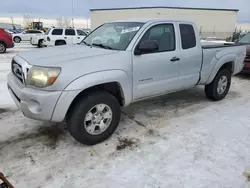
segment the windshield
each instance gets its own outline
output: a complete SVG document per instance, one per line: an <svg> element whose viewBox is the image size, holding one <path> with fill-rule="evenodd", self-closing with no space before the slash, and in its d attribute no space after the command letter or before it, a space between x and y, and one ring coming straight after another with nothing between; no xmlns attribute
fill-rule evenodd
<svg viewBox="0 0 250 188"><path fill-rule="evenodd" d="M242 38L239 40L239 43L244 44L250 44L250 33L247 34Z"/></svg>
<svg viewBox="0 0 250 188"><path fill-rule="evenodd" d="M116 22L112 23L108 23L104 24L95 30L86 37L82 42L83 43L87 45L91 45L101 47L108 49L123 50L125 50L133 38L139 30L143 25L145 23L135 22Z"/></svg>
<svg viewBox="0 0 250 188"><path fill-rule="evenodd" d="M50 27L45 33L45 35L48 35L50 33L51 29Z"/></svg>

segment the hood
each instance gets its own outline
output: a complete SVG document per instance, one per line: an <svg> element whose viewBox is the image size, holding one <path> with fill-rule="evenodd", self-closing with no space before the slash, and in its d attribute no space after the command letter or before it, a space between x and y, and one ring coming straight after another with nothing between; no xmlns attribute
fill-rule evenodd
<svg viewBox="0 0 250 188"><path fill-rule="evenodd" d="M109 50L104 49L96 47L91 47L83 45L65 45L67 46L51 47L40 49L35 49L31 51L27 51L19 53L18 55L32 65L45 66L55 66L75 60L94 57L96 56L109 55L107 54L117 53L117 51Z"/></svg>

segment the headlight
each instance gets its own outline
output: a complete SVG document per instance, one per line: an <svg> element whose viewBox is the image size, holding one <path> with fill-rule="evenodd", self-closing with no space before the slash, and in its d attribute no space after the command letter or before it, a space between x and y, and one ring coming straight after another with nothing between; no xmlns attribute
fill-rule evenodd
<svg viewBox="0 0 250 188"><path fill-rule="evenodd" d="M33 85L37 87L46 87L52 85L56 80L60 73L61 69L59 68L42 67L32 66L28 72L27 82L27 85Z"/></svg>

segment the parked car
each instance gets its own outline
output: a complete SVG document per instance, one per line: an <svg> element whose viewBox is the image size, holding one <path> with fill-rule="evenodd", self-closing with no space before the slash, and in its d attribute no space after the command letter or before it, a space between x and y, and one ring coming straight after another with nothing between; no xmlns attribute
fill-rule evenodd
<svg viewBox="0 0 250 188"><path fill-rule="evenodd" d="M55 46L73 44L77 44L81 42L87 35L82 29L68 28L51 28L43 35L32 37L31 42L31 44L39 47L44 46Z"/></svg>
<svg viewBox="0 0 250 188"><path fill-rule="evenodd" d="M22 41L30 41L31 37L38 35L40 35L44 33L43 31L37 30L24 30L23 32L19 33L17 33L13 34L13 41L16 43L20 43Z"/></svg>
<svg viewBox="0 0 250 188"><path fill-rule="evenodd" d="M245 73L250 74L250 32L248 33L238 41L236 42L239 44L243 44L247 46L247 50L246 55L244 69L243 67L242 73Z"/></svg>
<svg viewBox="0 0 250 188"><path fill-rule="evenodd" d="M87 34L89 34L91 31L91 29L80 29L82 30Z"/></svg>
<svg viewBox="0 0 250 188"><path fill-rule="evenodd" d="M232 76L240 72L244 66L243 62L246 55L246 47L242 45L210 45L202 46L199 39L199 32L193 22L183 21L155 20L137 20L133 21L122 21L105 23L89 34L80 45L58 47L22 52L15 56L12 61L12 70L7 77L8 87L13 99L25 116L33 119L56 122L60 122L66 119L68 131L75 139L84 144L92 145L103 141L112 135L120 121L120 106L125 107L137 101L193 87L197 85L205 85L205 92L207 97L214 101L222 100L227 94L230 88ZM110 46L100 43L92 43L94 37L101 37L107 30L115 30L121 39ZM57 29L56 33L62 33L63 31Z"/></svg>
<svg viewBox="0 0 250 188"><path fill-rule="evenodd" d="M10 34L11 34L15 33L13 32L8 29L4 29L4 31Z"/></svg>
<svg viewBox="0 0 250 188"><path fill-rule="evenodd" d="M5 53L7 48L13 48L14 46L14 44L12 40L12 35L4 30L5 29L0 28L0 53Z"/></svg>

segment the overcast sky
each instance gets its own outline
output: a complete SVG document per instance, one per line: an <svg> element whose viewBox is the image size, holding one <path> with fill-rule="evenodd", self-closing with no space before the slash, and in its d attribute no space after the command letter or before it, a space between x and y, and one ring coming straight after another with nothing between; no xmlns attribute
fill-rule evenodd
<svg viewBox="0 0 250 188"><path fill-rule="evenodd" d="M185 7L208 8L220 8L239 9L240 11L238 14L238 22L242 23L246 22L250 22L250 0L167 0L121 0L123 1L117 0L74 0L74 15L78 17L89 17L89 9L94 8L106 8L123 7L162 6L172 6ZM33 15L31 16L42 16L48 18L54 18L60 16L71 16L71 10L72 0L0 0L0 14L5 15L14 13L15 14L21 14L28 13Z"/></svg>

